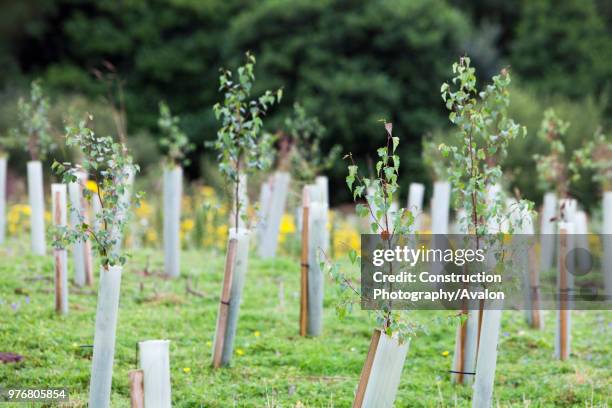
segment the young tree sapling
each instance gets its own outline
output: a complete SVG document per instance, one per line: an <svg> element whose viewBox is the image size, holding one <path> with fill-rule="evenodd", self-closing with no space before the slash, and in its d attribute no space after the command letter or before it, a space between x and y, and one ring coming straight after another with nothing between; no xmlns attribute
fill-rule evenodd
<svg viewBox="0 0 612 408"><path fill-rule="evenodd" d="M87 222L83 214L77 214L79 222L75 225L68 226L61 228L55 245L67 246L76 241L90 239L93 243L94 250L98 253L101 266L92 367L90 386L89 406L93 408L107 408L110 403L112 372L122 266L126 261L126 256L121 252L119 243L128 218L117 214L126 215L130 209L133 201L137 205L142 193L135 194L133 200L125 201L125 191L130 187L129 174L135 174L140 168L133 162L124 145L115 141L110 136L102 137L98 136L82 121L76 126L67 127L66 142L67 146L78 146L82 151L82 164L53 162L53 168L66 184L78 181L77 173L82 172L96 183L96 190L82 189L86 201L99 200L100 211L96 213L94 222L100 226L97 230Z"/></svg>
<svg viewBox="0 0 612 408"><path fill-rule="evenodd" d="M166 161L164 168L163 187L164 191L163 196L164 203L163 224L164 262L165 275L176 277L180 274L180 218L182 195L182 180L183 170L182 165L187 165L189 161L186 155L195 147L189 141L188 137L179 127L180 121L178 117L172 115L168 106L165 102L160 102L158 125L163 135L160 141L160 145L167 150Z"/></svg>
<svg viewBox="0 0 612 408"><path fill-rule="evenodd" d="M215 104L213 108L216 118L222 123L217 133L217 139L212 145L219 153L218 157L220 171L226 178L233 190L234 227L230 230L223 286L217 321L217 326L213 348L213 367L229 364L233 350L233 339L236 329L240 299L247 267L249 235L248 229L239 228L241 216L246 222L247 214L240 199L240 187L242 175L266 169L270 166L272 157L271 141L262 131L263 117L272 105L279 103L283 93L280 89L274 93L267 91L259 97L251 99L251 92L255 78L254 73L255 57L247 52L245 64L237 69L237 76L227 69L221 69L219 90L224 94L224 102Z"/></svg>

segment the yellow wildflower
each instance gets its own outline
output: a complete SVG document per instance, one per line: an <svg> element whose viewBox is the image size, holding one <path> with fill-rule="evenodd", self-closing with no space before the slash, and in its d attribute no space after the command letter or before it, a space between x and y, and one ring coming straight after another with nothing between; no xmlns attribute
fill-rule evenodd
<svg viewBox="0 0 612 408"><path fill-rule="evenodd" d="M212 187L208 186L204 186L200 187L200 195L201 195L206 198L212 198L216 196L215 191Z"/></svg>
<svg viewBox="0 0 612 408"><path fill-rule="evenodd" d="M191 368L189 367L184 367L183 370L184 373L189 373L191 372Z"/></svg>
<svg viewBox="0 0 612 408"><path fill-rule="evenodd" d="M296 229L293 216L289 214L284 214L281 219L280 232L282 234L290 234L295 233Z"/></svg>
<svg viewBox="0 0 612 408"><path fill-rule="evenodd" d="M85 188L94 193L97 193L98 191L98 187L96 183L92 180L88 180L85 184Z"/></svg>
<svg viewBox="0 0 612 408"><path fill-rule="evenodd" d="M187 233L189 232L194 228L195 224L194 220L190 218L187 218L181 222L181 231Z"/></svg>
<svg viewBox="0 0 612 408"><path fill-rule="evenodd" d="M135 212L138 218L149 218L153 213L153 209L151 205L147 202L145 200L141 200L140 205L140 206L135 209Z"/></svg>
<svg viewBox="0 0 612 408"><path fill-rule="evenodd" d="M447 357L449 355L449 351L444 351L440 354L442 354L442 356Z"/></svg>
<svg viewBox="0 0 612 408"><path fill-rule="evenodd" d="M240 356L242 356L246 353L245 352L242 348L237 348L236 350L236 354Z"/></svg>

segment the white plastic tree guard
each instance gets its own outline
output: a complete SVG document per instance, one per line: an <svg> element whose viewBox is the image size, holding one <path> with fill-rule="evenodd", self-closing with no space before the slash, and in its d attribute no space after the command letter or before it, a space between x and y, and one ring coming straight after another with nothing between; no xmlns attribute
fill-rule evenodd
<svg viewBox="0 0 612 408"><path fill-rule="evenodd" d="M98 195L97 194L93 194L91 202L92 210L93 228L96 233L98 233L101 229L101 224L99 220L98 219L99 214L102 212L102 207L100 199Z"/></svg>
<svg viewBox="0 0 612 408"><path fill-rule="evenodd" d="M180 226L183 170L179 165L172 168L164 168L163 181L163 197L164 203L163 226L164 252L164 269L166 276L173 277L180 277Z"/></svg>
<svg viewBox="0 0 612 408"><path fill-rule="evenodd" d="M146 408L171 408L171 392L170 369L169 346L170 341L166 340L148 340L139 342L139 362L144 374L144 404Z"/></svg>
<svg viewBox="0 0 612 408"><path fill-rule="evenodd" d="M135 174L131 167L126 167L124 173L127 179L124 193L119 199L121 204L116 213L116 217L119 219L124 219L130 215L126 211L130 204ZM123 231L116 228L110 232L111 235L116 241L113 251L116 253L120 252L123 245Z"/></svg>
<svg viewBox="0 0 612 408"><path fill-rule="evenodd" d="M540 271L547 271L551 269L553 265L554 254L555 250L555 240L554 235L556 232L556 225L554 219L557 214L557 199L556 194L552 192L548 192L544 196L540 220Z"/></svg>
<svg viewBox="0 0 612 408"><path fill-rule="evenodd" d="M215 338L213 344L213 366L217 367L229 365L233 352L234 339L236 331L240 306L248 265L248 258L250 231L246 229L230 229L228 240L228 248L222 294L220 301L216 327Z"/></svg>
<svg viewBox="0 0 612 408"><path fill-rule="evenodd" d="M248 179L246 174L240 174L239 178L238 195L239 208L238 227L241 228L248 228L248 223L246 219L246 216L248 212L249 201L248 196ZM230 228L235 228L236 226L235 211L235 207L236 206L232 205L229 222ZM232 189L232 196L236 195L234 189Z"/></svg>
<svg viewBox="0 0 612 408"><path fill-rule="evenodd" d="M263 235L259 247L259 256L262 258L271 258L275 256L277 248L278 242L281 219L284 214L290 178L289 173L279 171L274 174L274 179L272 187L272 194L269 207L268 207L263 227Z"/></svg>
<svg viewBox="0 0 612 408"><path fill-rule="evenodd" d="M498 201L503 202L503 189L500 183L495 184L487 186L487 200L488 206L492 205ZM498 233L503 228L499 221L495 216L491 216L486 220L487 224L487 230L491 233ZM500 210L500 215L502 212Z"/></svg>
<svg viewBox="0 0 612 408"><path fill-rule="evenodd" d="M472 408L490 408L492 405L492 396L493 392L498 348L499 334L500 329L502 312L501 307L501 301L495 306L491 306L483 311L481 331L478 352L476 368L476 373L473 387Z"/></svg>
<svg viewBox="0 0 612 408"><path fill-rule="evenodd" d="M452 364L452 373L451 378L453 382L461 384L469 384L473 382L475 370L476 356L478 340L478 326L479 316L478 303L474 301L468 303L464 311L467 315L467 319L458 324L456 331L455 347ZM455 233L462 235L468 234L468 228L467 213L463 208L457 211L456 229Z"/></svg>
<svg viewBox="0 0 612 408"><path fill-rule="evenodd" d="M70 210L70 222L73 227L81 224L84 216L84 209L82 206L82 186L84 185L85 175L82 173L77 173L77 181L68 184L68 191L71 209ZM79 240L73 244L73 255L74 281L77 286L84 286L86 283L85 260L85 242Z"/></svg>
<svg viewBox="0 0 612 408"><path fill-rule="evenodd" d="M262 183L260 187L259 204L259 208L257 216L257 227L256 231L258 243L262 241L265 228L265 221L268 209L270 204L272 192L272 184L271 180L267 180Z"/></svg>
<svg viewBox="0 0 612 408"><path fill-rule="evenodd" d="M399 343L397 338L388 336L379 330L375 330L373 334L368 354L361 373L359 382L353 405L354 408L389 408L393 407L400 381L403 368L409 347L409 342Z"/></svg>
<svg viewBox="0 0 612 408"><path fill-rule="evenodd" d="M322 249L327 253L329 249L331 241L330 235L330 231L328 228L329 218L329 214L328 216L330 206L329 197L329 182L327 176L317 176L315 180L315 185L318 187L320 196L321 204L325 205L324 218L324 233L323 244Z"/></svg>
<svg viewBox="0 0 612 408"><path fill-rule="evenodd" d="M606 191L603 196L602 209L603 216L601 234L602 232L602 243L604 248L612 248L612 191ZM602 265L604 273L604 290L607 297L612 303L612 251L607 250L603 254Z"/></svg>
<svg viewBox="0 0 612 408"><path fill-rule="evenodd" d="M0 245L4 244L6 237L6 208L7 186L7 156L0 156Z"/></svg>
<svg viewBox="0 0 612 408"><path fill-rule="evenodd" d="M575 261L576 261L576 267L578 271L584 271L590 268L591 259L587 252L589 250L588 231L588 217L585 211L580 210L575 213L575 248L579 248L586 251L578 251Z"/></svg>
<svg viewBox="0 0 612 408"><path fill-rule="evenodd" d="M318 256L320 251L325 249L325 236L327 216L327 206L319 202L311 202L309 207L308 256L308 301L307 336L318 336L322 333L323 319L324 279L324 274L320 267Z"/></svg>
<svg viewBox="0 0 612 408"><path fill-rule="evenodd" d="M44 218L44 201L43 178L42 166L40 161L31 161L27 163L28 191L29 201L31 212L30 218L31 234L31 244L32 252L37 255L45 255L46 250Z"/></svg>
<svg viewBox="0 0 612 408"><path fill-rule="evenodd" d="M110 404L113 365L120 290L122 266L110 266L101 268L96 317L93 353L89 400L89 408L108 408Z"/></svg>
<svg viewBox="0 0 612 408"><path fill-rule="evenodd" d="M421 231L422 225L422 218L425 187L422 183L410 183L409 187L408 204L408 210L411 211L414 217L414 223L412 228L412 232L417 232Z"/></svg>
<svg viewBox="0 0 612 408"><path fill-rule="evenodd" d="M570 273L568 273L568 284L570 288L574 287L574 272L576 265L576 251L572 250L576 248L576 225L578 209L578 204L576 199L568 198L560 200L560 209L559 211L562 216L561 220L558 224L558 232L560 233L560 227L562 223L571 224L571 226L567 233L571 236L568 237L568 250L566 264Z"/></svg>
<svg viewBox="0 0 612 408"><path fill-rule="evenodd" d="M431 232L433 234L448 234L449 215L450 197L451 190L449 182L443 181L435 181L433 188L433 193L431 207L431 217L432 221Z"/></svg>
<svg viewBox="0 0 612 408"><path fill-rule="evenodd" d="M55 309L58 314L67 314L69 309L68 304L68 289L67 266L67 252L65 248L54 248L55 274ZM58 227L66 226L67 222L67 212L66 185L62 184L52 184L51 188L52 202L52 214L54 225Z"/></svg>

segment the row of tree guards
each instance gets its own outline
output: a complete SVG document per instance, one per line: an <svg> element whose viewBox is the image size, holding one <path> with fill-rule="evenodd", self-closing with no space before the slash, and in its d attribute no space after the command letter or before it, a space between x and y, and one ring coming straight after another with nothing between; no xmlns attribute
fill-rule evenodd
<svg viewBox="0 0 612 408"><path fill-rule="evenodd" d="M122 252L122 236L132 202L139 199L131 190L138 167L133 164L124 143L116 143L112 137L98 137L85 125L89 119L67 129L66 146L79 146L85 159L81 164L54 163L53 168L63 181L51 186L55 275L55 307L58 313L68 313L67 248L73 248L74 282L80 285L93 284L91 242L101 260L90 385L89 407L109 407L122 268L126 258ZM236 79L230 71L222 70L220 82L225 101L215 105L214 112L221 125L214 146L219 153L220 169L232 189L233 201L223 279L212 351L213 367L230 365L247 271L251 234L256 234L258 255L264 259L276 256L279 228L289 192L290 177L283 165L261 186L259 220L254 230L248 219L247 174L270 167L271 140L261 133L262 119L269 107L281 101L282 89L250 100L255 58L247 53L247 62ZM447 83L440 88L452 123L459 125L459 149L440 144L439 150L446 156L452 155L447 177L440 177L433 185L431 212L431 233L448 235L451 194L456 195L457 233L473 232L478 236L500 232L534 235L534 226L530 206L523 200L506 198L500 185L502 157L508 142L522 133L518 125L504 116L508 101L509 73L502 71L483 92L477 92L475 76L468 57L453 65L454 85L463 92L451 92ZM539 271L552 267L556 258L559 304L555 350L558 359L568 359L571 349L571 309L567 295L574 283L566 265L581 261L570 250L589 244L574 239L574 234L588 232L586 213L579 212L577 202L568 196L565 176L558 179L562 189L545 196L541 222L542 239L540 260L531 254L524 267L530 271L525 280L525 304L538 305ZM399 207L393 195L398 191L399 159L395 152L400 140L392 135L392 125L386 122L387 145L377 150L379 157L375 179L361 178L351 155L347 183L356 200L363 199L356 208L359 217L370 220L372 232L388 238L393 234L421 231L425 187L415 182L409 186L408 209ZM329 248L328 218L329 198L327 179L311 174L302 190L302 204L298 214L302 249L300 259L300 309L298 329L302 336L320 336L322 329L324 275L321 260ZM455 351L451 371L454 382L473 383L473 407L491 407L502 312L501 307L485 309L482 303L465 308L466 319L458 324ZM382 310L378 316L383 324L374 331L355 394L354 407L392 407L409 347L409 338L391 310ZM169 276L180 276L179 232L182 173L180 163L184 160L188 142L166 105L160 104L160 126L168 136L169 154L164 173L164 272ZM139 369L129 373L132 406L165 407L171 406L169 342L164 339L139 342ZM27 166L30 207L32 253L45 255L44 194L41 162L33 159ZM2 242L4 237L6 198L6 158L0 162L0 220ZM612 191L604 192L602 234L612 235ZM544 320L535 306L536 312L526 312L527 321L535 328L541 328ZM332 267L333 278L359 295L349 280ZM548 137L562 127L550 117L544 129ZM84 190L86 174L95 179L97 191ZM483 150L476 146L470 125L489 148ZM604 269L612 269L611 250L604 255ZM41 104L40 88L33 87L33 103ZM125 120L119 116L118 135L125 135ZM606 292L612 293L612 279L607 275ZM559 238L556 243L546 239L557 231ZM503 121L491 120L493 114L505 117ZM350 257L353 263L359 258L354 252ZM491 109L476 110L482 103ZM42 138L37 130L30 138Z"/></svg>
<svg viewBox="0 0 612 408"><path fill-rule="evenodd" d="M317 251L329 248L329 238L326 226L329 205L326 177L317 177L316 183L303 187L299 227L302 239L301 266L301 289L299 331L302 336L319 336L322 328L324 278L317 259ZM539 261L532 252L528 266L530 271L526 302L532 305L538 302L538 271L552 268L557 253L559 294L568 294L573 284L565 259L572 248L588 246L588 242L574 242L574 234L587 234L587 215L579 209L575 199L557 199L556 193L547 193L544 197L540 220L541 240ZM493 310L470 310L466 321L458 326L451 378L457 383L472 383L479 372L494 373L499 325L501 312ZM213 354L213 363L216 367L229 364L232 355L240 302L247 269L250 231L244 227L230 230L226 272L220 305ZM364 367L355 400L368 407L368 401L381 401L381 395L392 396L388 388L395 383L386 378L407 354L408 344L394 343L376 330ZM285 209L289 185L289 174L277 171L261 188L261 221L258 229L259 253L273 256L276 250L280 216ZM181 167L166 170L164 178L164 255L167 275L177 276L179 272L178 224L180 220ZM87 178L80 172L75 183L51 185L53 225L62 226L67 224L67 194L73 210L70 214L71 225L89 221L87 205L81 192ZM32 212L32 251L38 254L44 246L44 199L41 162L29 162L28 167L28 188ZM448 182L435 182L431 206L432 233L444 234L449 232L450 186ZM562 360L569 358L571 348L571 315L567 297L560 295L554 356ZM68 313L67 248L57 247L52 251L55 259L56 309L58 313ZM93 284L91 248L88 241L75 243L73 248L74 282L80 286ZM114 281L105 288L115 287L115 293L105 293L98 307L104 321L115 322L120 272L111 268L110 273L101 274L102 279ZM415 215L414 231L420 231L425 187L418 183L410 183L408 205ZM612 192L604 192L602 234L612 234ZM538 330L544 326L541 311L537 307L528 307L525 315L530 325ZM0 161L1 206L5 208L6 162L5 158ZM492 392L488 387L491 382L477 382L474 388L485 394ZM534 234L533 222L527 222L518 234ZM113 370L105 359L102 367L94 366L94 371ZM109 341L102 338L98 343L98 351L109 346ZM564 223L554 219L561 207L564 213ZM240 200L247 206L246 188L241 190ZM557 233L561 236L557 243L545 236ZM611 263L610 256L605 256L604 262ZM106 301L113 304L107 308ZM385 361L385 356L394 356ZM608 279L606 287L611 287Z"/></svg>

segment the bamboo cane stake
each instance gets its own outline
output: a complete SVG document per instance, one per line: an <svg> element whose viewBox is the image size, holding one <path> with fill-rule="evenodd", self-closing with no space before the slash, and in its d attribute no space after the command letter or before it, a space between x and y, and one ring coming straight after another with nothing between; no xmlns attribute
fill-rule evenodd
<svg viewBox="0 0 612 408"><path fill-rule="evenodd" d="M218 311L219 315L217 324L216 335L213 354L213 367L218 368L221 366L222 355L225 344L225 335L227 327L229 306L233 275L233 271L235 262L237 243L237 238L229 239L228 252L225 265L224 278L221 297Z"/></svg>
<svg viewBox="0 0 612 408"><path fill-rule="evenodd" d="M301 264L301 291L300 314L300 336L306 336L308 316L308 271L309 267L308 263L309 253L309 199L308 188L306 185L303 189L302 231Z"/></svg>

